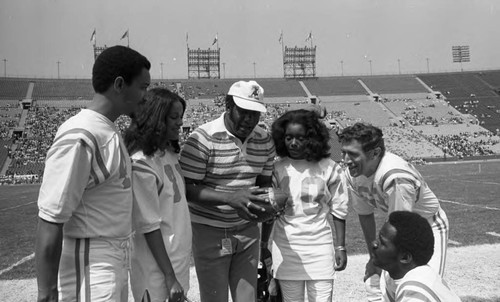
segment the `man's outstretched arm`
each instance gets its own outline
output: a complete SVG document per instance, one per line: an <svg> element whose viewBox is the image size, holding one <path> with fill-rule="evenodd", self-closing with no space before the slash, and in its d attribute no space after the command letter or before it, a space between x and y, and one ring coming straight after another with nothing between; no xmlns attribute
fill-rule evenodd
<svg viewBox="0 0 500 302"><path fill-rule="evenodd" d="M39 217L37 229L37 236L35 252L38 292L38 297L37 301L44 302L58 301L57 280L62 247L63 224L51 223Z"/></svg>

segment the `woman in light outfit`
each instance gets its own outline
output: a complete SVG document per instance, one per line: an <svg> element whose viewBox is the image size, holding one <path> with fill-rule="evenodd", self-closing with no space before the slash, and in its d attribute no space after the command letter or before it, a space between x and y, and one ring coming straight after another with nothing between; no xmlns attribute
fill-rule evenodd
<svg viewBox="0 0 500 302"><path fill-rule="evenodd" d="M178 146L179 133L186 104L180 96L163 88L154 88L148 91L125 134L125 142L132 159L132 179L134 198L133 219L135 231L131 270L131 281L133 296L136 301L184 301L185 295L189 288L189 271L192 234L188 208L185 193L185 186L178 160L179 144Z"/></svg>
<svg viewBox="0 0 500 302"><path fill-rule="evenodd" d="M309 302L331 302L333 298L333 283L335 271L343 270L348 262L345 247L345 218L347 214L347 191L343 180L340 166L329 158L328 131L315 112L303 110L285 112L272 126L272 134L276 147L276 153L282 158L274 164L273 185L289 194L288 205L283 214L274 223L273 243L272 252L274 277L279 281L284 301L303 301L306 291ZM334 246L333 228L335 229L336 245Z"/></svg>

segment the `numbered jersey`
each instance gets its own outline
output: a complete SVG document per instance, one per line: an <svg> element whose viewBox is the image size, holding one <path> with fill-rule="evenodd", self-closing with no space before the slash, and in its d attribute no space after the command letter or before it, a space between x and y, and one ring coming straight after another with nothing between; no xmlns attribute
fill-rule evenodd
<svg viewBox="0 0 500 302"><path fill-rule="evenodd" d="M56 223L64 223L64 235L75 238L86 238L105 237L112 238L129 236L132 230L131 225L132 198L130 158L119 133L113 123L106 117L92 110L85 109L62 124L58 130L53 143L47 154L44 178L40 191L38 202L39 208L39 215L42 219Z"/></svg>
<svg viewBox="0 0 500 302"><path fill-rule="evenodd" d="M177 277L187 276L187 280L179 280L186 291L188 287L189 266L192 236L189 212L185 195L185 185L180 166L177 159L177 154L167 151L163 154L159 151L153 156L146 156L140 151L132 155L133 194L134 198L133 219L133 225L136 233L134 239L134 252L132 258L132 270L131 277L134 295L139 292L141 296L144 289L160 287L164 287L163 274L159 268L145 240L144 234L160 229L162 234L165 247Z"/></svg>
<svg viewBox="0 0 500 302"><path fill-rule="evenodd" d="M295 160L288 158L283 158L275 163L275 168L273 176L273 186L278 187L289 195L285 212L275 221L273 239L273 266L276 278L290 280L308 280L329 279L333 278L333 256L333 235L331 227L327 219L330 213L341 219L345 219L347 212L347 192L340 168L332 159L323 159L317 163L304 160Z"/></svg>

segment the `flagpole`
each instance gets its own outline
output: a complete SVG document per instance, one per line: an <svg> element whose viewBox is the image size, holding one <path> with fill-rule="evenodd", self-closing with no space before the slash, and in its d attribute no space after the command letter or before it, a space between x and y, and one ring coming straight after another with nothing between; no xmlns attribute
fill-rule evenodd
<svg viewBox="0 0 500 302"><path fill-rule="evenodd" d="M220 80L220 55L219 44L218 33L216 33L217 43L217 53L218 61L217 59L218 65L218 74Z"/></svg>
<svg viewBox="0 0 500 302"><path fill-rule="evenodd" d="M312 30L310 33L310 37L311 49L313 48L313 39Z"/></svg>
<svg viewBox="0 0 500 302"><path fill-rule="evenodd" d="M285 59L284 57L285 51L284 40L283 29L281 32L281 38L282 52L282 56L283 64L285 63Z"/></svg>
<svg viewBox="0 0 500 302"><path fill-rule="evenodd" d="M94 30L95 34L94 39L94 48L96 46L97 42L97 33L95 28Z"/></svg>
<svg viewBox="0 0 500 302"><path fill-rule="evenodd" d="M129 45L129 38L130 32L129 34L129 29L127 29L127 47L130 48Z"/></svg>

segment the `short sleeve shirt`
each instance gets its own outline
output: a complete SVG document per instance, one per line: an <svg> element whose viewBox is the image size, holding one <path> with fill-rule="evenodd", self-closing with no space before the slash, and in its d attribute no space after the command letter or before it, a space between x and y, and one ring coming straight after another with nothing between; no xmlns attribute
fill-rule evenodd
<svg viewBox="0 0 500 302"><path fill-rule="evenodd" d="M243 143L231 134L224 125L224 113L219 118L203 125L194 130L185 143L180 158L180 163L185 177L200 181L208 187L220 192L230 192L255 186L256 179L258 175L268 176L272 175L275 152L274 144L269 134L263 129L257 126ZM201 205L197 203L189 203L192 221L217 227L230 227L248 223L239 217L234 209L227 205Z"/></svg>
<svg viewBox="0 0 500 302"><path fill-rule="evenodd" d="M131 162L121 136L112 121L95 111L84 109L61 125L56 134L53 144L47 154L44 176L38 200L39 217L50 222L59 223L64 223L64 235L76 238L89 238L98 237L121 238L131 235L132 192L131 183Z"/></svg>

